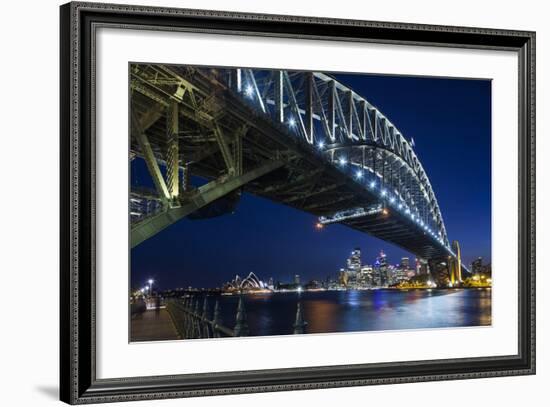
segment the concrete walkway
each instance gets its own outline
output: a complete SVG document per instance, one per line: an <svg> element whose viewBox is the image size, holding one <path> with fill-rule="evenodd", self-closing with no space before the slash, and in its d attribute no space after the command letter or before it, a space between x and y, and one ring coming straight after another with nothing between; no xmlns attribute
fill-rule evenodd
<svg viewBox="0 0 550 407"><path fill-rule="evenodd" d="M169 314L166 309L161 309L157 310L148 310L140 314L135 315L131 320L131 342L144 341L167 340L173 340L178 339L176 330L171 319Z"/></svg>

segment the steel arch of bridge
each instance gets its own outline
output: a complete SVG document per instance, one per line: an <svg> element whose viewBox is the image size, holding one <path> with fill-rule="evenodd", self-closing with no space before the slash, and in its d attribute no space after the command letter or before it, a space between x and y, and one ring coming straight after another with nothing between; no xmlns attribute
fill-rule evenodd
<svg viewBox="0 0 550 407"><path fill-rule="evenodd" d="M161 230L222 197L243 189L316 214L320 224L342 223L399 245L427 259L457 258L449 242L440 209L427 175L413 149L414 143L406 139L384 114L352 89L325 73L243 68L218 68L138 64L130 68L132 156L140 155L146 162L160 202L160 210L137 217L132 225L132 248ZM189 168L212 181L198 188L188 187ZM322 195L318 203L312 203L310 197ZM297 176L283 181L289 171ZM161 172L160 165L166 169L166 178ZM390 216L384 215L389 208Z"/></svg>
<svg viewBox="0 0 550 407"><path fill-rule="evenodd" d="M442 215L434 192L426 172L413 149L414 143L406 138L387 117L363 97L333 77L323 73L279 70L247 69L227 69L222 71L221 77L225 79L228 86L259 112L280 123L287 125L291 131L343 171L351 171L350 175L365 181L366 187L378 192L385 204L409 217L454 255L448 239Z"/></svg>

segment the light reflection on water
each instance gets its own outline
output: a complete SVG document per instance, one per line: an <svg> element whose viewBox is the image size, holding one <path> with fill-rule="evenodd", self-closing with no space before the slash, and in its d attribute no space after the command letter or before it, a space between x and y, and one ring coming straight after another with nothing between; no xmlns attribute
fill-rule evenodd
<svg viewBox="0 0 550 407"><path fill-rule="evenodd" d="M301 300L305 319L308 323L306 333L317 333L434 328L491 325L491 289L473 290L410 290L406 291L381 289L362 291L326 291L295 293L276 293L260 295L245 295L245 302L251 336L292 334L298 298ZM234 327L237 297L220 297L221 314L224 324L230 327Z"/></svg>

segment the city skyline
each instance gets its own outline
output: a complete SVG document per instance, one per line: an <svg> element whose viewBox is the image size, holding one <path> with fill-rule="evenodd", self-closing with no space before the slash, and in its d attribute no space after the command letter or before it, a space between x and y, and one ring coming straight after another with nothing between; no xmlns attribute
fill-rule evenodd
<svg viewBox="0 0 550 407"><path fill-rule="evenodd" d="M342 267L341 260L351 248L360 247L365 256L375 256L382 249L390 258L417 257L395 246L341 225L331 225L320 230L315 229L316 217L306 213L244 193L234 213L207 220L183 220L131 250L132 272L130 281L133 285L152 277L166 288L177 286L214 286L225 277L252 272L290 282L297 273L305 279L332 275ZM491 201L490 192L490 105L490 81L357 75L333 75L357 91L386 113L404 134L415 141L415 149L428 173L443 213L450 239L459 241L462 248L463 263L469 264L479 256L491 262L490 240ZM147 184L145 165L136 159L132 168L132 182ZM465 157L464 161L451 166L449 158ZM452 151L451 157L442 155L441 151ZM471 138L476 138L476 149L472 148Z"/></svg>
<svg viewBox="0 0 550 407"><path fill-rule="evenodd" d="M421 259L413 255L403 256L397 260L389 259L386 253L382 250L370 261L363 262L363 250L359 247L354 247L342 261L342 267L328 275L322 276L313 276L307 279L303 279L301 274L296 274L289 276L287 280L276 279L271 276L262 275L258 272L253 271L238 273L230 276L234 281L236 277L244 280L252 275L261 281L272 286L279 284L294 284L299 286L303 286L315 281L337 281L342 271L359 273L366 268L374 269L375 271L381 267L380 260L382 256L385 260L383 266L388 268L391 272L402 271L410 271L415 273L411 277L417 276L430 273L426 271L425 264L421 263ZM488 272L491 266L491 262L484 262L482 257L478 257L469 264L471 271L471 275ZM186 289L190 288L195 289L219 289L231 281L221 281L214 286L204 287L193 286L169 287L164 287L160 290ZM133 289L140 289L151 290L152 281L157 287L160 282L149 277L143 284L137 284Z"/></svg>

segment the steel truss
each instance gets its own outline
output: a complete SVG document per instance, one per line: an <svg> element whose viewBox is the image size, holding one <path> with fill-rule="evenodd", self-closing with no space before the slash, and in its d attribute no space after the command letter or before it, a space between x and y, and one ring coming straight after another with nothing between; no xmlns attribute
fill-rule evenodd
<svg viewBox="0 0 550 407"><path fill-rule="evenodd" d="M227 78L227 85L261 113L280 123L285 123L303 141L326 156L336 167L355 168L357 177L362 178L367 185L376 182L371 188L377 190L386 204L406 213L424 230L429 230L435 239L451 250L441 212L434 192L427 175L413 148L414 143L405 137L389 119L366 99L330 75L316 72L280 71L255 69L222 70L221 78ZM231 78L236 76L241 78L237 85Z"/></svg>

